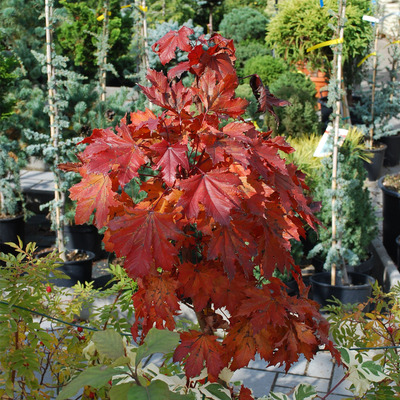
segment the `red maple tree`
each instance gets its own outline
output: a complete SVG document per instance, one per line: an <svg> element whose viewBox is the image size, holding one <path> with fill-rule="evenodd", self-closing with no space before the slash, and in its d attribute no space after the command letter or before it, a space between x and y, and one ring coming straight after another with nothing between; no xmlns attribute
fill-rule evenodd
<svg viewBox="0 0 400 400"><path fill-rule="evenodd" d="M280 137L272 138L269 132L261 132L241 118L247 106L246 100L234 96L238 81L234 68L235 52L233 42L216 33L209 40L201 36L194 45L190 40L191 29L185 27L167 34L152 47L164 65L174 59L176 47L188 53L188 60L170 69L167 75L150 69L147 75L150 87L140 87L150 101L164 110L157 116L150 110L133 112L122 120L115 133L112 129L95 129L92 135L83 141L88 147L79 155L80 163L67 166L81 173L82 181L71 189L70 198L77 201L76 223L85 223L94 211L94 223L98 228L107 227L104 238L106 249L126 258L124 264L128 274L138 282L139 289L133 297L136 319L131 331L135 340L142 340L151 327L173 330L183 303L195 311L200 329L181 333L181 342L174 352L174 360L183 363L188 378L196 378L205 367L210 381L215 381L224 366L234 370L245 366L258 354L271 365L285 364L286 370L303 354L310 360L319 348L329 349L336 358L338 354L328 336L328 323L319 313L317 304L308 299L308 291L301 279L301 273L291 257L290 239L299 240L304 234L304 224L314 227L317 222L303 193L305 186L302 176L294 165L286 163L278 152L290 153L294 150ZM272 275L275 269L283 270L292 267L300 290L299 296L289 297L284 284ZM136 202L125 190L131 179L136 179L145 198ZM193 80L191 86L185 86L180 78L182 74L191 75ZM254 274L256 267L269 282L265 285ZM247 390L242 389L244 399L250 398ZM259 92L259 97L265 102L266 96ZM272 107L259 104L264 110Z"/></svg>

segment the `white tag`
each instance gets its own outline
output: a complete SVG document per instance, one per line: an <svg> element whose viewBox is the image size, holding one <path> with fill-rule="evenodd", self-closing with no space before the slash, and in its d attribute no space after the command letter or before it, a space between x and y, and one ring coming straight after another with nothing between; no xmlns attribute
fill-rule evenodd
<svg viewBox="0 0 400 400"><path fill-rule="evenodd" d="M369 22L378 23L379 21L379 19L375 17L366 15L365 15L361 18L364 20Z"/></svg>
<svg viewBox="0 0 400 400"><path fill-rule="evenodd" d="M315 157L323 157L328 156L333 153L334 132L334 128L329 124L321 139L313 155ZM342 145L348 133L348 129L339 129L339 133L338 144L340 146Z"/></svg>

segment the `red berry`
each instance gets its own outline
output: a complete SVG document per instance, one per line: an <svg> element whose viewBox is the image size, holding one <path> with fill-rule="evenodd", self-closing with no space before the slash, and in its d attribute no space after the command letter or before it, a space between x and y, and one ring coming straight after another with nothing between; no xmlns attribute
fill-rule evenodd
<svg viewBox="0 0 400 400"><path fill-rule="evenodd" d="M94 392L90 392L89 394L89 398L92 399L96 398L95 397L95 396Z"/></svg>
<svg viewBox="0 0 400 400"><path fill-rule="evenodd" d="M108 383L110 385L112 385L112 380L109 380Z"/></svg>
<svg viewBox="0 0 400 400"><path fill-rule="evenodd" d="M44 344L41 340L39 343L42 347Z"/></svg>
<svg viewBox="0 0 400 400"><path fill-rule="evenodd" d="M84 331L83 330L83 328L81 327L77 327L77 331L80 332Z"/></svg>
<svg viewBox="0 0 400 400"><path fill-rule="evenodd" d="M389 334L393 334L393 329L390 325L389 327L388 325L387 330L389 333Z"/></svg>
<svg viewBox="0 0 400 400"><path fill-rule="evenodd" d="M84 341L86 339L84 335L80 336L77 338L81 341Z"/></svg>
<svg viewBox="0 0 400 400"><path fill-rule="evenodd" d="M50 286L47 286L46 288L46 292L49 293L51 293L52 289Z"/></svg>

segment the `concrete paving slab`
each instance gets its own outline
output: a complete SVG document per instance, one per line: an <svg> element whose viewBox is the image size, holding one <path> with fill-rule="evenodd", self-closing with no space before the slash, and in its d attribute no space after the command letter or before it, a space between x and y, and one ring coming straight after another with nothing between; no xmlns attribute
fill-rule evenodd
<svg viewBox="0 0 400 400"><path fill-rule="evenodd" d="M298 362L292 365L289 370L287 374L303 375L306 373L306 369L308 365L308 361L306 359L303 355L301 355Z"/></svg>
<svg viewBox="0 0 400 400"><path fill-rule="evenodd" d="M330 390L336 386L338 382L342 379L345 373L345 369L341 366L335 366L329 389ZM332 394L343 395L354 396L352 392L348 389L350 387L351 383L348 381L344 381L338 386L333 390Z"/></svg>
<svg viewBox="0 0 400 400"><path fill-rule="evenodd" d="M306 373L309 376L330 379L332 375L334 364L333 364L331 355L328 353L317 353L313 360L309 361L308 367Z"/></svg>
<svg viewBox="0 0 400 400"><path fill-rule="evenodd" d="M276 378L276 372L265 371L243 368L235 371L231 380L232 382L237 381L242 381L245 386L253 390L254 397L261 397L267 395L271 390Z"/></svg>

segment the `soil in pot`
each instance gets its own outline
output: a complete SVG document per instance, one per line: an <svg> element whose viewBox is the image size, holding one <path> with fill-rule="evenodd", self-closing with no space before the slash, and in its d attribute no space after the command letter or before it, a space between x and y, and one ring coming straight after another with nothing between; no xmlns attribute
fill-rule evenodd
<svg viewBox="0 0 400 400"><path fill-rule="evenodd" d="M92 225L64 225L64 234L66 241L66 247L69 251L77 248L90 251L95 254L96 259L100 259L103 255L103 252L101 244L103 235L100 235L96 227Z"/></svg>
<svg viewBox="0 0 400 400"><path fill-rule="evenodd" d="M75 286L74 285L79 282L83 284L92 281L92 274L93 260L95 257L94 253L84 250L78 250L76 249L66 253L67 260L58 267L58 269L65 273L70 278L68 279L54 278L49 281L58 286L69 287ZM38 253L37 257L42 257L50 253L50 249L45 249Z"/></svg>
<svg viewBox="0 0 400 400"><path fill-rule="evenodd" d="M357 304L366 302L372 293L372 285L375 281L375 279L367 275L354 272L349 272L350 285L346 286L338 285L334 286L330 284L331 280L331 276L330 272L322 272L311 277L312 293L313 300L317 301L323 307L329 304L328 300L335 298L339 299L343 304Z"/></svg>
<svg viewBox="0 0 400 400"><path fill-rule="evenodd" d="M383 218L383 244L392 260L395 262L397 261L397 250L395 241L400 234L400 174L395 174L393 175L388 175L379 179L378 184L379 188L382 190L383 198L382 210Z"/></svg>
<svg viewBox="0 0 400 400"><path fill-rule="evenodd" d="M374 147L371 149L366 149L367 152L372 153L372 159L368 162L364 161L364 165L368 173L368 181L375 181L381 177L382 171L385 152L387 147L386 144L374 144Z"/></svg>

